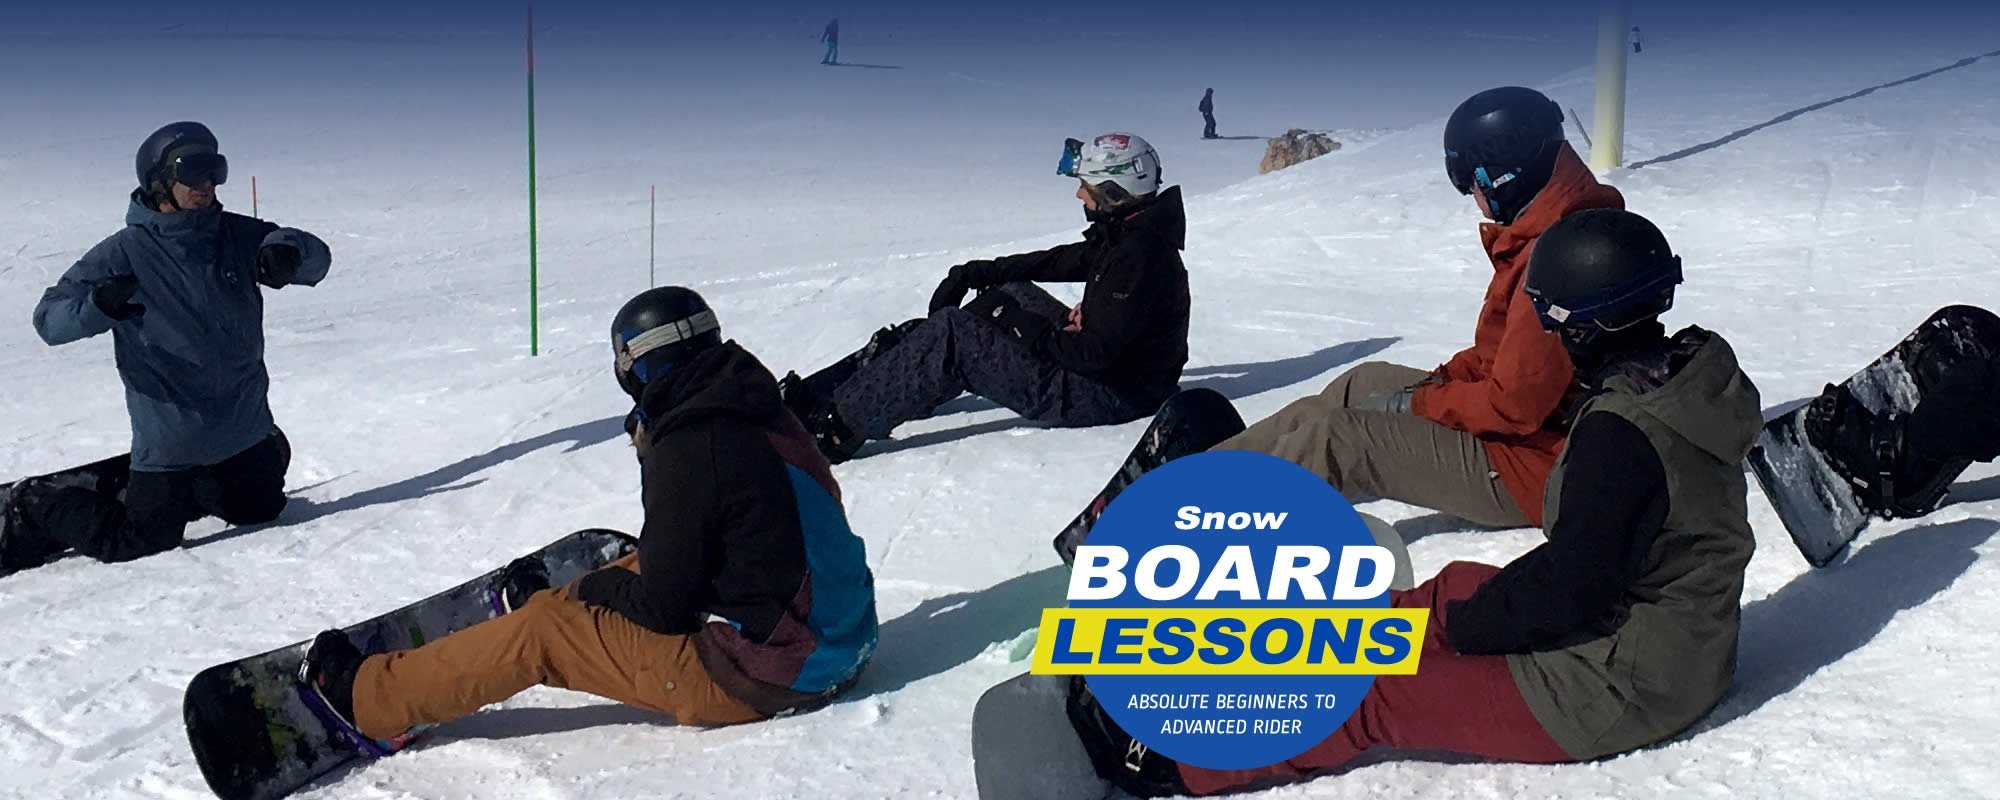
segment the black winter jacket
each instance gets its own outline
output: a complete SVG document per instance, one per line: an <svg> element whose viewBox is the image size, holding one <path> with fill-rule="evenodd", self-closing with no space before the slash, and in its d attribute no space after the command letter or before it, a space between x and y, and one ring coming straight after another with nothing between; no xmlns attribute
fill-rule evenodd
<svg viewBox="0 0 2000 800"><path fill-rule="evenodd" d="M1081 331L1057 331L1035 342L1036 349L1064 368L1100 381L1134 406L1154 408L1175 392L1188 355L1190 302L1187 271L1179 255L1185 245L1186 219L1179 189L1173 186L1145 205L1090 225L1082 241L1039 251L966 264L965 276L970 289L984 289L1015 281L1084 282Z"/></svg>

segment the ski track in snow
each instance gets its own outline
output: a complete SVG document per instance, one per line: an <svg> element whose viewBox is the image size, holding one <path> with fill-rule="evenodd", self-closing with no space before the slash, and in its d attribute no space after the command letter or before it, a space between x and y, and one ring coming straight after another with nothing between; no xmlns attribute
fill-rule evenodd
<svg viewBox="0 0 2000 800"><path fill-rule="evenodd" d="M125 446L125 419L108 336L51 350L26 324L40 291L120 220L131 145L162 120L196 115L215 126L240 175L222 197L247 212L249 174L260 173L264 216L321 233L337 254L325 285L266 295L273 407L294 442L293 505L277 523L243 532L197 522L184 549L114 567L73 558L0 582L0 797L206 797L178 720L181 688L196 671L414 601L580 527L638 528L638 484L602 334L611 311L646 282L646 184L660 184L659 275L704 291L735 337L777 370L814 368L922 308L942 269L959 261L1071 241L1082 221L1048 163L1061 137L1117 127L1148 135L1188 194L1194 342L1185 385L1221 389L1253 421L1370 358L1428 367L1464 345L1488 275L1469 205L1443 181L1436 145L1449 106L1490 78L1471 66L1439 66L1419 97L1429 110L1391 126L1357 117L1343 151L1270 177L1253 175L1261 142L1197 142L1190 117L1207 69L1255 82L1264 56L1306 59L1319 43L1296 41L1128 79L1182 104L1125 101L1118 81L1062 81L1062 67L909 40L877 44L892 71L791 68L796 42L752 40L655 52L559 29L542 48L542 357L528 359L514 40L243 40L243 86L226 104L189 90L123 84L151 44L22 39L0 52L0 69L74 71L61 90L0 87L0 99L23 114L1 137L0 181L29 189L0 221L1 411L10 421L0 474L23 475L95 459ZM1632 61L1628 161L1608 178L1670 235L1689 272L1670 325L1701 324L1728 336L1771 409L1862 367L1940 305L2000 306L1993 269L2000 256L2000 59L1990 58L1756 127L1798 110L1992 51L2000 36L1988 21L1943 20L1918 33L1894 10L1838 18L1694 20ZM978 693L1024 668L1007 658L1064 586L1047 540L1099 489L1144 423L1089 430L1040 429L976 399L960 399L836 470L878 579L882 649L854 693L821 712L733 729L688 730L576 693L540 688L438 730L412 752L338 772L306 797L971 797L968 720ZM1737 686L1690 734L1618 759L1570 766L1387 764L1259 795L1267 798L1650 797L1994 796L2000 771L1985 752L1999 736L2000 472L1980 464L1964 477L1952 503L1926 519L1873 525L1841 566L1811 572L1761 496L1750 503L1759 547L1749 570ZM1422 578L1457 558L1502 563L1541 541L1534 531L1480 531L1424 510L1378 500L1364 509L1397 523ZM1295 97L1223 106L1224 129L1342 124L1341 87L1297 85ZM1587 45L1525 81L1592 119ZM1490 65L1533 28L1454 38L1454 54L1405 54ZM363 80L436 66L401 91Z"/></svg>

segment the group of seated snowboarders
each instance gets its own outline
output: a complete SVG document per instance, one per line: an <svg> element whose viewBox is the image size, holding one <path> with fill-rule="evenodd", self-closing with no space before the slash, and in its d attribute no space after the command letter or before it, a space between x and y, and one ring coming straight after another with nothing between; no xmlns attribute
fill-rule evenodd
<svg viewBox="0 0 2000 800"><path fill-rule="evenodd" d="M1754 548L1742 462L1762 425L1760 396L1723 336L1694 325L1670 333L1661 321L1685 275L1665 235L1592 174L1564 138L1561 107L1533 89L1505 87L1474 94L1453 112L1443 133L1447 178L1484 216L1479 239L1494 269L1467 348L1433 369L1362 363L1217 446L1278 456L1315 473L1351 499L1390 498L1495 528L1540 527L1547 541L1502 567L1458 561L1390 602L1430 612L1418 675L1379 677L1351 721L1319 745L1290 760L1254 770L1217 771L1176 763L1134 742L1076 681L1070 703L1075 730L1103 777L1136 796L1211 795L1300 781L1346 769L1363 751L1402 750L1534 763L1582 761L1630 751L1682 733L1719 701L1733 680L1743 577ZM321 634L309 649L303 679L345 724L392 753L411 729L460 717L538 684L577 689L702 726L742 723L823 706L857 679L877 645L873 581L860 540L848 527L832 467L965 392L1052 427L1099 426L1148 418L1176 391L1188 354L1190 303L1182 198L1144 138L1115 132L1065 144L1058 172L1074 178L1088 224L1080 242L951 267L923 316L880 329L860 351L822 370L780 378L722 332L717 314L695 291L673 286L641 292L616 313L611 332L617 382L634 403L625 425L640 458L645 515L637 552L566 586L552 586L534 561L515 562L503 574L505 615L412 650L365 654L337 630ZM135 419L133 474L120 503L24 480L0 529L0 573L34 566L70 548L112 562L178 546L186 521L211 512L237 523L273 519L284 502L244 487L280 486L290 452L266 405L259 328L255 364L231 386L181 371L153 350L163 323L200 341L188 295L246 309L262 285L313 284L326 274L326 245L301 231L221 213L212 196L226 173L207 129L149 138L131 219L160 246L141 247L124 231L92 251L45 296L35 321L51 344L113 331ZM1895 418L1835 397L1819 444L1849 473L1910 479L1939 458L1991 459L1999 451L1992 368L1953 377L1964 389ZM194 292L146 291L163 262L195 259L242 265ZM249 397L227 414L175 414L150 387L189 385L185 398ZM1068 306L1035 283L1083 283L1080 303ZM188 453L188 442L226 441L228 452ZM142 338L128 323L145 315L155 334ZM234 439L200 427L222 418Z"/></svg>

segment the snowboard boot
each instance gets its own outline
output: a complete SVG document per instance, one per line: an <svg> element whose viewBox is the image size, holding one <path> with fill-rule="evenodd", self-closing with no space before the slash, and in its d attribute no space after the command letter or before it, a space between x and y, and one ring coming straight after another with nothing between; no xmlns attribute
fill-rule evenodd
<svg viewBox="0 0 2000 800"><path fill-rule="evenodd" d="M496 580L492 593L493 604L497 613L502 615L511 613L526 604L533 595L551 588L548 570L540 559L530 556L525 556L515 560L502 570Z"/></svg>
<svg viewBox="0 0 2000 800"><path fill-rule="evenodd" d="M1156 752L1124 731L1111 717L1095 697L1082 676L1072 676L1065 710L1099 775L1127 793L1144 798L1180 796L1190 794L1180 775L1178 763Z"/></svg>
<svg viewBox="0 0 2000 800"><path fill-rule="evenodd" d="M51 557L63 551L66 547L49 539L40 532L33 512L36 505L45 501L56 487L46 486L47 480L39 477L22 479L0 491L0 576L41 566Z"/></svg>
<svg viewBox="0 0 2000 800"><path fill-rule="evenodd" d="M802 421L819 449L830 465L837 465L849 460L854 456L865 442L865 438L854 432L841 418L836 407L828 403L825 409L811 418Z"/></svg>
<svg viewBox="0 0 2000 800"><path fill-rule="evenodd" d="M371 739L359 730L355 722L353 707L353 689L358 670L366 658L341 630L329 630L318 635L311 644L300 666L300 681L309 705L330 728L343 735L362 753L377 758L393 754L415 737L409 733L387 740Z"/></svg>
<svg viewBox="0 0 2000 800"><path fill-rule="evenodd" d="M1951 481L1965 466L1912 453L1906 444L1907 416L1895 413L1880 413L1869 410L1847 387L1829 384L1820 396L1811 402L1803 422L1809 443L1825 455L1831 467L1853 486L1856 497L1868 510L1888 518L1923 516L1941 504Z"/></svg>
<svg viewBox="0 0 2000 800"><path fill-rule="evenodd" d="M815 383L814 378L800 379L796 373L789 373L780 384L784 404L799 420L813 439L817 447L830 464L839 464L851 459L866 440L857 434L840 417L829 390L822 391Z"/></svg>

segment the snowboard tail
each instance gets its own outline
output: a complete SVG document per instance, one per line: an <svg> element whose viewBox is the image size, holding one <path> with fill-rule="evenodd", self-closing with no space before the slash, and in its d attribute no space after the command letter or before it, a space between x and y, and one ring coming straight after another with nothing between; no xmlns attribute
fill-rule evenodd
<svg viewBox="0 0 2000 800"><path fill-rule="evenodd" d="M1072 565L1076 551L1105 509L1116 496L1146 473L1174 459L1206 451L1244 430L1244 421L1227 398L1214 390L1197 388L1179 392L1166 400L1129 455L1108 483L1079 515L1055 537L1053 544L1064 564Z"/></svg>
<svg viewBox="0 0 2000 800"><path fill-rule="evenodd" d="M1066 712L1071 676L1023 674L993 687L982 695L975 706L971 727L973 762L978 800L1106 800L1116 789L1099 775Z"/></svg>
<svg viewBox="0 0 2000 800"><path fill-rule="evenodd" d="M1963 458L1940 459L1934 469L1918 480L1899 485L1884 475L1853 475L1828 454L1823 438L1833 394L1845 390L1872 413L1906 417L1929 392L1968 368L1983 368L2000 353L2000 317L1975 306L1953 305L1938 310L1890 350L1837 386L1830 386L1818 399L1765 423L1745 462L1802 554L1816 568L1837 561L1872 518L1916 517L1931 512L1945 500L1950 485L1971 463Z"/></svg>
<svg viewBox="0 0 2000 800"><path fill-rule="evenodd" d="M347 726L328 725L322 700L300 682L300 669L310 639L240 660L213 666L194 676L185 693L183 715L191 748L208 786L226 800L263 800L285 796L368 751L394 749L351 740ZM364 652L372 654L415 647L496 617L491 595L503 567L426 599L342 629ZM626 534L603 528L574 532L531 554L547 567L552 586L563 586L636 550L636 540Z"/></svg>

